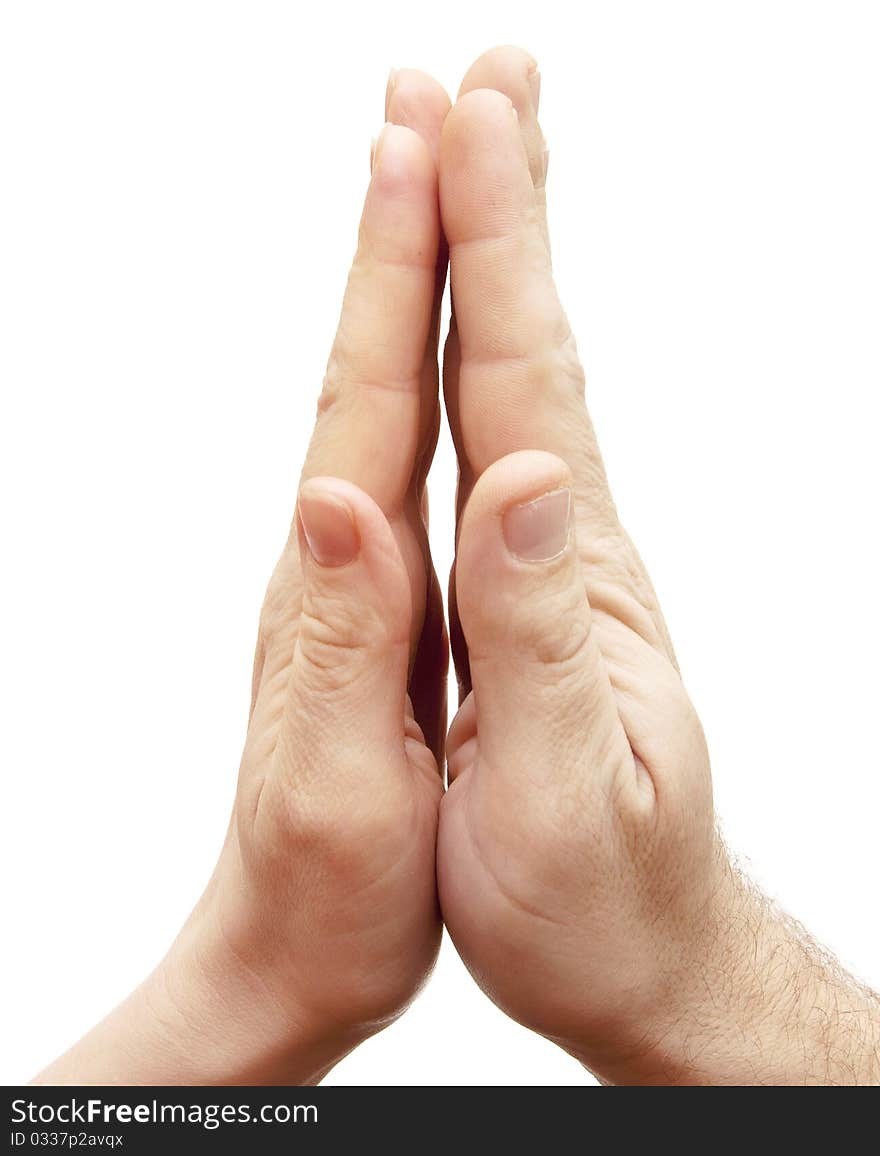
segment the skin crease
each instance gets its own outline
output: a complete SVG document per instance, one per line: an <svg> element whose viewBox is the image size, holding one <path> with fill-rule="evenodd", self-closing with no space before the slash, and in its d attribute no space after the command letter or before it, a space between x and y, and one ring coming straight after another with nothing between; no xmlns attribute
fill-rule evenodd
<svg viewBox="0 0 880 1156"><path fill-rule="evenodd" d="M270 582L261 618L250 719L235 806L220 860L204 895L163 963L127 1001L36 1080L41 1083L315 1083L348 1051L403 1012L434 966L442 918L473 977L503 1011L566 1049L606 1083L871 1083L880 1080L878 997L861 987L738 874L715 830L708 752L646 570L618 519L584 400L584 373L553 283L545 195L548 156L537 117L540 82L534 59L517 48L496 48L468 71L454 108L433 79L406 69L389 80L385 129L376 146L356 257L321 398L290 537ZM443 388L460 467L456 561L450 585L450 636L463 699L446 741L449 791L442 793L447 645L440 594L427 547L424 485L439 428L437 338L448 243L454 311L444 355Z"/></svg>

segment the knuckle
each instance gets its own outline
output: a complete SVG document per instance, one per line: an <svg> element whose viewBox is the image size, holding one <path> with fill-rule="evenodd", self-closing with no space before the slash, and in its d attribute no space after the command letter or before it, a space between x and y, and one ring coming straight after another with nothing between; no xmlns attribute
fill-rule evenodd
<svg viewBox="0 0 880 1156"><path fill-rule="evenodd" d="M355 608L349 607L343 599L325 595L318 600L312 594L304 599L300 623L300 636L303 646L314 652L313 660L319 665L324 657L335 662L340 653L359 651L364 648L368 632L366 623Z"/></svg>
<svg viewBox="0 0 880 1156"><path fill-rule="evenodd" d="M514 646L520 657L531 662L539 673L554 687L566 682L584 667L591 637L591 622L584 597L576 586L567 586L564 590L540 588L535 591L531 599L516 604L511 614L514 625Z"/></svg>
<svg viewBox="0 0 880 1156"><path fill-rule="evenodd" d="M317 404L317 412L319 417L337 408L342 400L346 395L345 384L347 376L343 368L339 351L341 336L337 335L336 343L330 357L324 376Z"/></svg>
<svg viewBox="0 0 880 1156"><path fill-rule="evenodd" d="M565 379L573 385L581 397L585 391L585 373L580 359L574 334L566 321L563 332L558 335L556 345L556 357Z"/></svg>
<svg viewBox="0 0 880 1156"><path fill-rule="evenodd" d="M295 640L302 599L302 586L296 549L289 545L282 554L270 579L260 612L258 628L258 641L267 652L280 645L290 646L291 650Z"/></svg>
<svg viewBox="0 0 880 1156"><path fill-rule="evenodd" d="M269 844L287 867L296 862L313 882L320 881L322 886L338 885L347 887L355 883L359 886L369 884L378 846L387 852L399 844L402 829L408 825L401 822L402 802L393 790L375 798L366 792L335 790L326 782L318 790L308 774L303 784L297 784L296 775L283 775L271 780L270 790L263 789L257 804L270 808L274 832ZM352 783L363 768L354 768L352 775L343 775L340 781ZM333 768L335 780L340 768Z"/></svg>
<svg viewBox="0 0 880 1156"><path fill-rule="evenodd" d="M310 997L323 1016L346 1025L391 1019L407 1003L427 971L440 930L429 898L433 883L433 845L419 837L418 814L411 794L396 785L377 793L357 788L357 769L340 780L335 776L344 768L333 767L335 787L326 781L318 782L307 772L300 781L296 768L255 781L238 805L257 811L251 824L238 820L245 831L242 847L251 878L276 911L280 902L291 914L298 947L305 939L325 951L325 966L310 982ZM389 907L388 894L397 896L405 915L390 921L387 935L375 936L376 903ZM423 958L413 960L413 936L423 942Z"/></svg>
<svg viewBox="0 0 880 1156"><path fill-rule="evenodd" d="M318 417L342 406L353 407L355 398L365 395L377 395L388 394L417 399L421 366L421 351L413 352L410 358L402 358L400 349L394 341L382 343L373 337L371 344L354 347L339 333L325 375L318 403ZM382 318L378 328L382 329L390 318Z"/></svg>
<svg viewBox="0 0 880 1156"><path fill-rule="evenodd" d="M558 389L560 381L573 389L578 396L582 398L585 387L585 374L579 354L575 335L559 300L554 286L542 295L541 303L535 308L531 324L533 340L529 342L527 359L531 362L530 371L537 384Z"/></svg>
<svg viewBox="0 0 880 1156"><path fill-rule="evenodd" d="M555 692L580 684L591 669L592 625L586 601L576 586L565 590L537 588L527 597L515 596L482 599L479 605L471 608L470 621L480 620L480 631L470 630L469 659L471 664L492 663L499 658L499 640L504 639L503 651L507 660L528 666L531 684L542 683Z"/></svg>
<svg viewBox="0 0 880 1156"><path fill-rule="evenodd" d="M343 315L336 334L325 372L318 404L319 414L330 410L351 399L355 383L371 375L366 372L372 355L369 348L365 348L363 340L356 340L352 318Z"/></svg>
<svg viewBox="0 0 880 1156"><path fill-rule="evenodd" d="M523 626L521 638L521 648L534 658L540 668L545 669L554 681L580 667L588 647L591 633L588 614L569 612L562 608L555 617L547 616L540 625L530 622Z"/></svg>
<svg viewBox="0 0 880 1156"><path fill-rule="evenodd" d="M310 694L317 697L318 702L325 697L331 698L339 692L344 691L357 681L361 666L355 659L358 653L358 648L329 634L322 636L313 630L307 635L300 631L298 643L299 671L304 680L304 684Z"/></svg>
<svg viewBox="0 0 880 1156"><path fill-rule="evenodd" d="M357 678L364 664L390 641L386 624L375 610L363 604L350 605L343 598L325 594L318 600L313 596L304 599L298 626L298 654L307 671L318 676L321 687L331 690L342 688Z"/></svg>
<svg viewBox="0 0 880 1156"><path fill-rule="evenodd" d="M592 570L598 570L610 580L641 590L644 585L644 575L631 541L621 526L616 521L601 532L593 531L584 535L585 546L584 550Z"/></svg>
<svg viewBox="0 0 880 1156"><path fill-rule="evenodd" d="M584 568L587 594L592 608L620 622L659 650L664 645L656 596L639 557L625 531L614 518L604 533L586 531L578 534L579 550Z"/></svg>

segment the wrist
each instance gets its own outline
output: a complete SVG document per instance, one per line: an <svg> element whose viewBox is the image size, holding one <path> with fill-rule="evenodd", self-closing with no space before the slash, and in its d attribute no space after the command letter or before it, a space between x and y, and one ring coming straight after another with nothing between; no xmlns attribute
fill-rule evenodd
<svg viewBox="0 0 880 1156"><path fill-rule="evenodd" d="M272 948L259 936L253 943L235 944L214 928L199 927L195 932L186 927L169 954L144 985L143 997L152 1023L159 1027L165 1044L164 1061L172 1063L177 1083L223 1085L316 1085L336 1063L370 1034L310 1009L298 995L295 975L291 975L286 958L272 966Z"/></svg>
<svg viewBox="0 0 880 1156"><path fill-rule="evenodd" d="M796 922L781 912L732 866L722 851L720 880L703 912L699 929L680 948L681 966L658 976L652 1012L620 1034L621 1044L596 1061L595 1052L571 1049L580 1061L607 1081L615 1084L712 1085L872 1084L880 1080L880 1004L875 994L852 979Z"/></svg>
<svg viewBox="0 0 880 1156"><path fill-rule="evenodd" d="M289 991L275 993L222 938L206 935L203 927L186 926L164 960L115 1010L34 1080L34 1084L65 1085L314 1085L367 1035L320 1023L297 1007Z"/></svg>

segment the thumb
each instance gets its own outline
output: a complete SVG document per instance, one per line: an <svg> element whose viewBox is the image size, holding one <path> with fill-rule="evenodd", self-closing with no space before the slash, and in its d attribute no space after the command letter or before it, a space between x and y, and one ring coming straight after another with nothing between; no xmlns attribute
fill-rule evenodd
<svg viewBox="0 0 880 1156"><path fill-rule="evenodd" d="M302 606L287 705L287 732L297 744L300 763L316 761L315 772L324 780L351 770L376 766L375 755L387 766L388 757L402 753L410 644L411 593L407 570L390 525L380 507L358 487L340 479L321 477L307 480L300 490L296 521L303 577Z"/></svg>
<svg viewBox="0 0 880 1156"><path fill-rule="evenodd" d="M468 650L480 763L498 774L523 774L536 783L573 774L585 765L601 773L614 774L616 757L631 757L592 624L580 559L576 548L570 471L563 461L547 452L521 451L496 460L478 479L463 515L456 555L456 593L460 619ZM473 728L452 726L449 746L455 746L455 736ZM461 763L450 750L450 764Z"/></svg>

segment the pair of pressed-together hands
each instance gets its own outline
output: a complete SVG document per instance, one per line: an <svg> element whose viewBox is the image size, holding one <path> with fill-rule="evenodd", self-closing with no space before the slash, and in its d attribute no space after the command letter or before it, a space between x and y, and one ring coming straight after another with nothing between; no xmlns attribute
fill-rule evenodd
<svg viewBox="0 0 880 1156"><path fill-rule="evenodd" d="M544 196L547 156L538 120L539 73L527 53L506 47L484 55L469 69L455 107L434 79L409 69L391 75L354 260L303 475L293 530L269 585L259 631L249 726L232 820L212 881L162 964L126 1002L38 1078L45 1083L308 1083L318 1081L345 1053L398 1016L428 977L439 948L442 918L475 980L507 1014L559 1044L607 1083L868 1082L878 1077L876 1001L739 876L716 834L706 745L645 568L617 518L583 396L583 372L552 278ZM460 468L456 562L450 588L450 629L462 700L447 736L445 698L448 649L441 596L427 547L425 485L439 424L437 343L448 257L454 307L444 358L443 387Z"/></svg>

